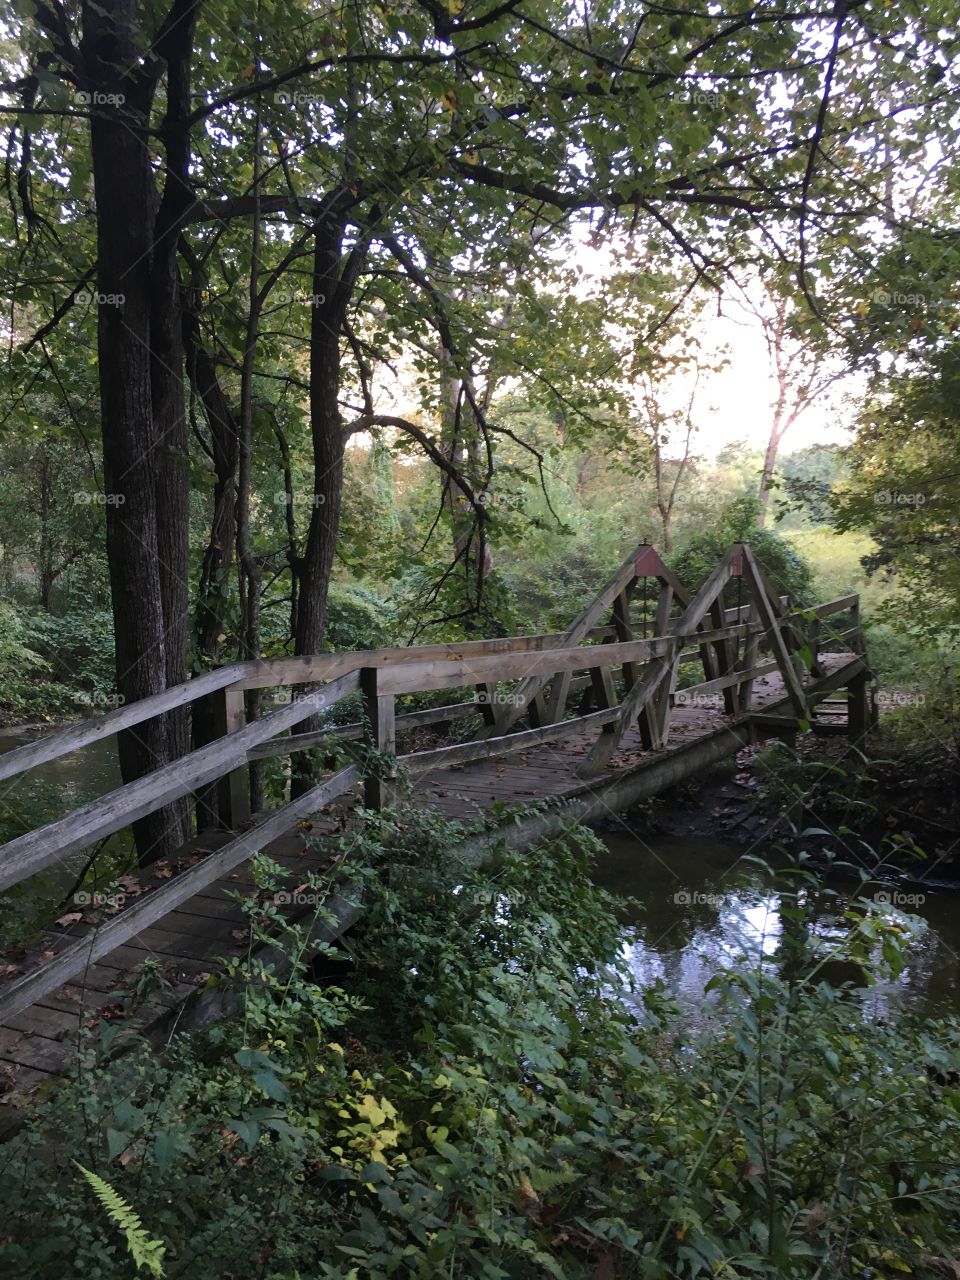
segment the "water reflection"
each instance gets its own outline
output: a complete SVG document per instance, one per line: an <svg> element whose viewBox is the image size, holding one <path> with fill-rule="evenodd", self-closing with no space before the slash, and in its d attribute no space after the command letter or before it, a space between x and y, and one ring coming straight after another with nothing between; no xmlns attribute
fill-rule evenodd
<svg viewBox="0 0 960 1280"><path fill-rule="evenodd" d="M32 827L60 816L72 809L119 786L121 781L115 739L111 737L97 741L3 782L0 788L0 802L11 824L19 818L22 826ZM0 755L56 731L56 729L22 729L0 728Z"/></svg>
<svg viewBox="0 0 960 1280"><path fill-rule="evenodd" d="M121 784L114 737L96 742L0 783L0 844L56 819L92 799L105 795ZM34 937L39 929L47 927L85 862L85 851L79 851L65 861L57 860L44 871L0 894L0 946L9 946ZM0 755L55 730L0 729ZM112 848L124 847L124 835L114 837Z"/></svg>
<svg viewBox="0 0 960 1280"><path fill-rule="evenodd" d="M762 955L773 965L781 965L786 930L806 929L809 944L824 961L822 976L832 982L853 981L861 987L860 998L872 1016L889 1016L903 1010L942 1015L960 1007L960 921L956 912L957 888L911 886L912 896L923 899L904 908L921 918L908 940L905 969L899 977L867 986L858 967L830 957L851 927L844 913L862 891L857 883L837 878L802 895L808 919L801 925L783 912L779 894L772 893L760 869L740 861L740 849L709 840L658 836L649 841L608 833L603 836L608 851L595 869L594 879L620 897L638 899L638 908L625 901L621 915L627 929L624 954L640 988L661 979L685 1007L693 1024L709 1019L713 1002L703 988L720 966L756 964Z"/></svg>

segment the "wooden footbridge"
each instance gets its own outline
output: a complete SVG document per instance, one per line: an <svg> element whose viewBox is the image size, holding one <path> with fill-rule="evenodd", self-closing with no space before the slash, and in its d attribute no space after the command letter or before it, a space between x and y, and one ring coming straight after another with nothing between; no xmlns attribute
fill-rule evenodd
<svg viewBox="0 0 960 1280"><path fill-rule="evenodd" d="M792 736L809 728L861 738L869 728L869 684L856 595L802 610L770 588L748 544L735 544L700 589L690 596L649 544L637 547L565 633L245 662L215 670L163 693L47 736L0 756L0 789L28 785L29 771L181 706L202 701L221 735L189 754L0 847L0 891L58 867L75 879L85 852L150 812L187 797L196 805L198 836L182 850L164 850L152 866L132 868L131 893L111 898L106 913L81 892L34 947L0 957L0 1087L16 1094L61 1073L73 1055L78 1027L134 1009L142 1027L185 1016L222 957L243 950L246 919L227 891L253 887L249 858L264 849L287 870L291 887L324 868L304 829L331 832L362 822L362 808L381 808L400 785L412 788L413 802L461 819L551 796L565 816L589 820L622 810L766 736ZM249 814L247 774L252 762L297 756L345 745L353 762L325 776L312 776L309 790L268 813ZM283 704L247 723L244 698L250 689L278 691ZM466 690L466 700L407 710L412 696ZM163 988L136 1002L146 961L164 976ZM330 902L345 927L357 909L334 894ZM292 891L282 911L293 918L306 912ZM358 707L349 723L337 723L354 702ZM836 703L845 704L847 716L837 723Z"/></svg>

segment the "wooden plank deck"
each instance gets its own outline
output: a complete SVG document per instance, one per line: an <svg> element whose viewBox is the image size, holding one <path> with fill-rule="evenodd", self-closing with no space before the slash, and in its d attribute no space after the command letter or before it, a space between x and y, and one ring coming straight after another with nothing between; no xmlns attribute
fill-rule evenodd
<svg viewBox="0 0 960 1280"><path fill-rule="evenodd" d="M14 1098L64 1073L74 1059L81 1028L114 1019L147 1032L172 1022L183 1003L203 985L224 956L243 955L247 944L246 920L239 906L226 895L232 890L250 890L254 886L249 866L243 865L180 905L66 984L0 1026L0 1097ZM729 725L743 723L714 708L677 706L672 710L668 745L660 751L645 751L635 723L602 773L586 781L577 771L596 742L596 730L581 730L558 742L541 743L506 757L436 768L416 778L413 790L415 801L452 819L471 821L484 815L496 801L514 806L537 799L588 794L601 796L613 783ZM302 884L306 873L329 870L308 844L311 832L350 831L350 811L360 800L359 791L342 798L313 820L311 831L295 830L268 845L266 852L286 869L288 891ZM98 926L83 920L44 933L37 945L24 952L0 957L0 990ZM752 711L784 704L788 692L779 673L755 680ZM181 854L183 866L226 844L232 833L205 836ZM164 976L165 986L136 997L145 961L152 961ZM855 654L824 654L827 681L857 659ZM144 884L152 884L150 868L138 873ZM303 907L282 908L289 915L303 914ZM738 748L731 734L730 752Z"/></svg>

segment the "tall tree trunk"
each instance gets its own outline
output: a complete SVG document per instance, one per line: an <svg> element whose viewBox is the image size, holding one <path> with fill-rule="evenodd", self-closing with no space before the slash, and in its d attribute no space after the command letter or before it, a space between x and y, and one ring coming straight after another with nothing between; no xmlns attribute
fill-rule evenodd
<svg viewBox="0 0 960 1280"><path fill-rule="evenodd" d="M167 683L167 643L157 528L157 440L153 420L151 384L151 311L150 290L155 201L151 165L145 130L153 87L141 77L116 70L138 67L140 57L132 35L138 26L134 0L108 0L103 6L85 6L83 49L90 79L87 90L102 95L124 94L124 102L91 110L90 129L98 237L98 350L106 514L106 544L112 594L118 693L129 703L162 692ZM127 783L173 759L168 721L161 716L118 735L121 775ZM162 810L136 821L134 831L141 860L173 850L180 836L178 815Z"/></svg>
<svg viewBox="0 0 960 1280"><path fill-rule="evenodd" d="M259 294L261 222L259 205L260 185L260 123L258 106L253 167L253 181L255 204L251 237L251 259L248 293L248 312L241 372L239 462L236 527L238 565L240 574L241 629L239 655L245 661L260 656L261 562L252 546L250 526L250 506L253 453L253 384L261 305ZM255 813L263 809L263 762L252 762L249 768L250 810ZM260 717L261 695L259 688L246 691L245 704L248 722Z"/></svg>
<svg viewBox="0 0 960 1280"><path fill-rule="evenodd" d="M160 554L160 586L164 617L167 685L173 686L187 679L189 536L190 521L187 420L184 382L183 295L177 256L180 220L192 199L188 115L191 109L191 73L194 31L200 0L176 0L153 45L167 65L166 114L161 130L166 152L167 169L156 221L151 277L151 373L152 407L158 459L156 478L157 541ZM167 715L170 756L177 759L190 748L190 710L184 706ZM190 835L190 803L185 799L172 806L184 840Z"/></svg>
<svg viewBox="0 0 960 1280"><path fill-rule="evenodd" d="M225 633L235 539L235 509L237 497L238 426L218 378L213 362L199 341L196 315L191 310L185 315L184 334L188 372L194 394L202 404L210 433L210 447L215 475L210 531L202 559L194 622L194 641L201 660L213 667L219 660L221 644ZM194 703L191 725L193 746L197 749L211 741L218 731L212 700L202 699ZM221 822L218 800L219 788L215 783L201 789L197 796L197 827L201 829L217 827Z"/></svg>
<svg viewBox="0 0 960 1280"><path fill-rule="evenodd" d="M453 556L458 565L455 577L462 585L462 607L465 613L478 610L482 596L483 584L493 570L492 552L484 540L482 552L477 549L477 528L464 492L449 474L441 473L441 497L450 519ZM463 391L463 385L451 352L441 348L442 389L441 402L441 447L444 457L459 472L464 468L476 486L480 470L476 425L472 421L473 411Z"/></svg>
<svg viewBox="0 0 960 1280"><path fill-rule="evenodd" d="M147 129L155 84L154 71L145 69L135 36L139 28L136 0L105 0L105 4L84 6L82 50L91 102L90 127L98 238L98 348L108 556L114 621L118 691L127 703L148 697L185 678L188 508L179 285L176 263L176 219L189 193L177 189L188 169L185 133L166 132L171 173L158 211ZM128 782L175 759L187 746L186 714L173 712L118 735L121 776ZM167 126L189 108L189 87L184 78L189 61L196 0L179 0L154 44L169 67ZM182 801L138 820L133 827L141 863L177 847L187 833L187 805ZM171 62L170 31L180 58Z"/></svg>
<svg viewBox="0 0 960 1280"><path fill-rule="evenodd" d="M308 531L299 565L299 584L295 642L296 654L313 654L319 651L325 635L328 590L339 534L344 466L344 438L339 403L340 363L340 332L343 316L339 277L343 228L339 225L319 224L316 235L313 267L310 362L310 406L314 472L312 507ZM293 757L292 796L300 795L310 785L311 771L306 758ZM303 724L302 732L317 727L312 719Z"/></svg>
<svg viewBox="0 0 960 1280"><path fill-rule="evenodd" d="M53 565L53 552L50 528L50 521L52 510L52 467L46 440L41 443L39 458L40 469L39 480L39 506L40 534L38 564L38 592L40 608L49 613L53 584L56 576Z"/></svg>
<svg viewBox="0 0 960 1280"><path fill-rule="evenodd" d="M758 528L763 528L765 524L770 491L772 487L780 444L795 415L784 416L781 406L777 405L767 445L759 484L758 495L759 508L756 524Z"/></svg>
<svg viewBox="0 0 960 1280"><path fill-rule="evenodd" d="M210 449L215 475L210 528L202 559L194 626L195 644L200 655L213 666L219 661L221 640L226 622L226 598L229 588L235 540L235 519L239 432L239 426L227 400L210 356L197 339L195 318L189 317L185 328L188 356L188 370L194 393L202 404L210 433Z"/></svg>
<svg viewBox="0 0 960 1280"><path fill-rule="evenodd" d="M183 683L187 677L189 516L188 449L183 378L184 353L182 340L181 289L174 239L166 244L162 236L155 247L151 280L151 388L155 443L156 520L159 576L165 641L165 675L167 687ZM170 758L178 758L189 749L189 709L185 707L169 712L166 717ZM171 822L176 821L181 842L190 835L190 806L185 798L171 806Z"/></svg>

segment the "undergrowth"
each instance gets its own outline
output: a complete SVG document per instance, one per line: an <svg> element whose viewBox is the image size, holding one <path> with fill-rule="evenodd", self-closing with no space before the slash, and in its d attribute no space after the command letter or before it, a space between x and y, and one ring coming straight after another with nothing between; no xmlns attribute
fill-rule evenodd
<svg viewBox="0 0 960 1280"><path fill-rule="evenodd" d="M123 1280L134 1273L131 1231L152 1272L168 1277L377 1280L381 1277L737 1277L942 1276L954 1265L960 1230L956 1160L960 1129L957 1023L869 1022L855 999L818 981L822 960L805 946L802 899L807 873L790 874L780 885L787 928L775 955L716 974L712 983L726 1007L707 1038L695 1039L666 990L647 990L643 1026L632 1021L620 996L627 981L612 901L588 879L597 839L581 829L520 853L498 847L485 867L468 867L450 851L460 834L437 818L402 812L370 818L342 876L366 908L355 930L308 965L305 934L325 916L282 930L282 948L292 967L262 968L253 947L276 913L269 901L277 870L263 857L256 864L263 891L250 905L252 950L232 965L245 993L239 1014L204 1033L179 1035L164 1054L130 1053L108 1062L115 1026L87 1033L73 1080L37 1104L25 1129L0 1152L0 1271L39 1280ZM864 901L851 909L843 950L864 964L898 965L905 932L897 918ZM330 886L317 882L310 889L321 903Z"/></svg>

